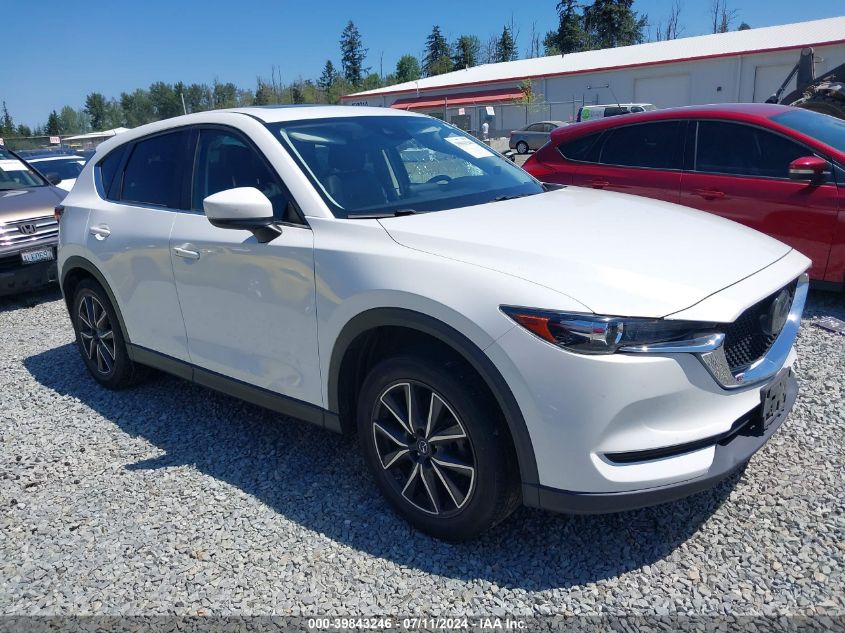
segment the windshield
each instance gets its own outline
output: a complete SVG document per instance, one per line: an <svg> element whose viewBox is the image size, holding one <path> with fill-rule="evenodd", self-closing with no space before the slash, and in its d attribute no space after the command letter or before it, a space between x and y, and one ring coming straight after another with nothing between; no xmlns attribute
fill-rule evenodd
<svg viewBox="0 0 845 633"><path fill-rule="evenodd" d="M55 174L63 180L76 179L82 170L84 165L84 159L77 157L65 159L35 160L29 162L44 174Z"/></svg>
<svg viewBox="0 0 845 633"><path fill-rule="evenodd" d="M794 109L794 110L773 116L771 120L779 124L816 139L840 152L845 152L845 121L834 117L802 109Z"/></svg>
<svg viewBox="0 0 845 633"><path fill-rule="evenodd" d="M38 174L37 174L13 154L7 150L0 148L0 191L5 190L26 188L47 185Z"/></svg>
<svg viewBox="0 0 845 633"><path fill-rule="evenodd" d="M299 163L337 217L386 216L402 213L435 211L484 203L500 199L542 193L543 187L528 174L463 132L438 120L426 117L396 116L368 116L308 120L268 125Z"/></svg>

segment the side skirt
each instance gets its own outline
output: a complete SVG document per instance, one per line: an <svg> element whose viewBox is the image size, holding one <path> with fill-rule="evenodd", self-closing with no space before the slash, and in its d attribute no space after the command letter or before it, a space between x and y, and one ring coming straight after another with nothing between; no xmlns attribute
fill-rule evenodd
<svg viewBox="0 0 845 633"><path fill-rule="evenodd" d="M305 421L338 433L342 432L338 415L315 405L279 394L209 370L201 368L186 362L127 342L128 353L133 362L152 367L178 377L270 410Z"/></svg>

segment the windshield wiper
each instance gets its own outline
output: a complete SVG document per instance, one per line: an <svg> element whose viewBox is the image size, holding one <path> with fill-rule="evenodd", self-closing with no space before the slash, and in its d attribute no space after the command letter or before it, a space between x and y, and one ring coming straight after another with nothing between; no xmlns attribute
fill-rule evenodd
<svg viewBox="0 0 845 633"><path fill-rule="evenodd" d="M418 212L414 209L408 208L402 208L390 212L376 213L348 214L347 219L375 219L406 216L415 214Z"/></svg>
<svg viewBox="0 0 845 633"><path fill-rule="evenodd" d="M520 194L516 195L504 195L493 198L491 202L497 202L516 199L528 196L529 195L535 195L533 194Z"/></svg>

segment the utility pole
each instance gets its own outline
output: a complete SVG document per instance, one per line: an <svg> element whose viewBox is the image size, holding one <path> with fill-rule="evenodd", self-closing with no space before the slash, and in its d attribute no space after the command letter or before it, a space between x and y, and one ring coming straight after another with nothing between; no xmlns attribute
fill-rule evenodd
<svg viewBox="0 0 845 633"><path fill-rule="evenodd" d="M183 113L187 115L187 111L184 97L184 93L180 91L180 95L183 108Z"/></svg>

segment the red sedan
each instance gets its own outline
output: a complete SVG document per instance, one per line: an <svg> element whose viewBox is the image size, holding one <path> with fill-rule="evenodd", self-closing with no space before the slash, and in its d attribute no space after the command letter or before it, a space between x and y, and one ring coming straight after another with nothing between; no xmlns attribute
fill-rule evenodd
<svg viewBox="0 0 845 633"><path fill-rule="evenodd" d="M811 278L835 288L845 288L845 121L806 110L770 104L726 104L709 106L677 108L596 120L555 129L550 141L528 159L523 168L542 181L603 189L661 199L706 211L740 222L789 244L812 259Z"/></svg>

